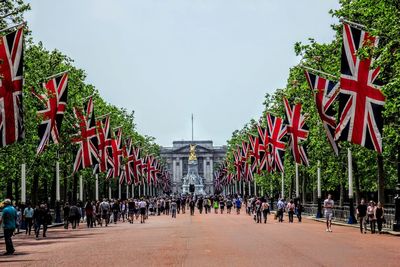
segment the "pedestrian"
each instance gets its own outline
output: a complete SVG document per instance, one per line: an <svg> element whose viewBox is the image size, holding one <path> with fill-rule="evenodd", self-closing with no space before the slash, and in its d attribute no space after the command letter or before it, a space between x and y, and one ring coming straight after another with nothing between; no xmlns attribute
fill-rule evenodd
<svg viewBox="0 0 400 267"><path fill-rule="evenodd" d="M204 199L201 197L200 197L197 202L197 206L200 214L202 214L203 210Z"/></svg>
<svg viewBox="0 0 400 267"><path fill-rule="evenodd" d="M26 233L27 234L31 235L31 231L33 222L33 215L34 211L32 207L31 208L31 203L28 203L28 206L24 209L23 216L25 221Z"/></svg>
<svg viewBox="0 0 400 267"><path fill-rule="evenodd" d="M101 202L99 206L101 215L101 223L100 225L102 226L104 220L106 228L107 227L109 222L110 204L106 201L108 200L104 198L102 202Z"/></svg>
<svg viewBox="0 0 400 267"><path fill-rule="evenodd" d="M357 206L356 211L357 216L359 221L360 227L360 232L366 234L367 225L366 220L367 211L367 207L365 203L365 200L362 198L359 205Z"/></svg>
<svg viewBox="0 0 400 267"><path fill-rule="evenodd" d="M175 199L172 199L170 206L172 217L172 218L176 218L177 206L177 201L176 203Z"/></svg>
<svg viewBox="0 0 400 267"><path fill-rule="evenodd" d="M135 208L135 203L133 199L130 199L128 202L128 219L129 223L131 223L132 224L134 220Z"/></svg>
<svg viewBox="0 0 400 267"><path fill-rule="evenodd" d="M277 205L277 214L278 220L279 222L283 222L283 216L285 207L285 203L284 203L283 199L279 199Z"/></svg>
<svg viewBox="0 0 400 267"><path fill-rule="evenodd" d="M302 212L304 212L304 208L300 200L298 198L296 209L296 213L298 220L299 223L303 222L302 221Z"/></svg>
<svg viewBox="0 0 400 267"><path fill-rule="evenodd" d="M181 201L181 204L182 214L185 214L186 203L186 199L184 196Z"/></svg>
<svg viewBox="0 0 400 267"><path fill-rule="evenodd" d="M370 224L371 234L375 234L376 228L375 208L375 204L374 201L371 200L367 209L367 213L369 224Z"/></svg>
<svg viewBox="0 0 400 267"><path fill-rule="evenodd" d="M39 236L41 227L43 227L43 237L46 237L47 226L48 222L48 211L45 204L43 202L39 207L39 208L35 210L34 214L35 226L36 239L39 239Z"/></svg>
<svg viewBox="0 0 400 267"><path fill-rule="evenodd" d="M177 213L180 214L181 204L181 198L178 196L176 200L177 208Z"/></svg>
<svg viewBox="0 0 400 267"><path fill-rule="evenodd" d="M13 207L15 208L17 212L16 227L16 232L19 233L20 231L21 226L22 222L22 214L21 210L19 206L15 206L17 207Z"/></svg>
<svg viewBox="0 0 400 267"><path fill-rule="evenodd" d="M70 218L69 220L70 212L70 207L68 202L66 202L63 208L64 225L64 228L67 229L68 229Z"/></svg>
<svg viewBox="0 0 400 267"><path fill-rule="evenodd" d="M73 202L71 206L70 205L69 216L69 220L71 223L72 229L76 229L77 225L79 226L78 221L79 223L80 218L79 211L79 209L74 202Z"/></svg>
<svg viewBox="0 0 400 267"><path fill-rule="evenodd" d="M195 207L195 202L194 198L191 198L189 202L190 213L192 217L194 215Z"/></svg>
<svg viewBox="0 0 400 267"><path fill-rule="evenodd" d="M269 205L267 201L263 201L265 202L262 202L262 212L264 220L264 224L266 224L267 220L268 213L270 212L269 209Z"/></svg>
<svg viewBox="0 0 400 267"><path fill-rule="evenodd" d="M222 198L221 196L219 204L220 208L221 215L222 213L223 215L225 205L225 201L223 196Z"/></svg>
<svg viewBox="0 0 400 267"><path fill-rule="evenodd" d="M111 210L112 208L113 218L114 224L116 224L118 219L119 211L120 213L120 208L118 200L115 200L113 204Z"/></svg>
<svg viewBox="0 0 400 267"><path fill-rule="evenodd" d="M326 221L326 225L327 227L326 232L332 232L332 224L333 212L334 202L332 199L331 193L330 195L329 193L327 199L324 200L324 213Z"/></svg>
<svg viewBox="0 0 400 267"><path fill-rule="evenodd" d="M94 210L93 212L93 207L92 203L88 200L86 203L85 208L86 220L87 224L87 228L93 228L93 220L94 220L93 216Z"/></svg>
<svg viewBox="0 0 400 267"><path fill-rule="evenodd" d="M261 223L262 217L261 219L262 215L262 204L260 199L257 199L255 203L255 209L254 207L256 218L256 223Z"/></svg>
<svg viewBox="0 0 400 267"><path fill-rule="evenodd" d="M122 201L120 205L120 209L121 213L122 221L125 222L125 218L127 209L127 205L126 205L125 201Z"/></svg>
<svg viewBox="0 0 400 267"><path fill-rule="evenodd" d="M289 218L289 223L293 223L293 218L295 209L295 205L293 199L291 199L287 205L288 216Z"/></svg>
<svg viewBox="0 0 400 267"><path fill-rule="evenodd" d="M386 222L384 216L384 210L383 206L381 202L378 202L377 206L375 210L375 215L377 223L378 231L379 234L383 233L382 232L382 224Z"/></svg>
<svg viewBox="0 0 400 267"><path fill-rule="evenodd" d="M226 202L227 208L227 213L230 214L231 214L231 210L233 205L231 198L229 197Z"/></svg>
<svg viewBox="0 0 400 267"><path fill-rule="evenodd" d="M239 197L237 197L235 203L236 211L238 216L240 214L240 210L241 210L242 203Z"/></svg>
<svg viewBox="0 0 400 267"><path fill-rule="evenodd" d="M143 200L143 197L139 203L140 213L141 219L141 223L145 223L146 209L147 204L146 201Z"/></svg>
<svg viewBox="0 0 400 267"><path fill-rule="evenodd" d="M165 212L167 216L169 216L170 208L170 203L171 203L169 198L167 198L165 202Z"/></svg>
<svg viewBox="0 0 400 267"><path fill-rule="evenodd" d="M15 209L11 204L11 200L6 198L3 202L4 207L2 211L2 215L0 219L0 225L1 223L3 228L4 234L4 238L6 247L6 251L3 255L10 255L14 254L15 250L13 245L12 238L14 232L16 227L16 223L17 213Z"/></svg>
<svg viewBox="0 0 400 267"><path fill-rule="evenodd" d="M216 215L218 212L219 207L219 203L218 200L214 200L213 205L215 212Z"/></svg>

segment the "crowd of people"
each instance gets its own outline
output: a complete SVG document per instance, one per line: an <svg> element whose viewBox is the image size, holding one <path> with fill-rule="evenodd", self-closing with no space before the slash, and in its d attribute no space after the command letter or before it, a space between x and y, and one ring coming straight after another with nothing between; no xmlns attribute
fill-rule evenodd
<svg viewBox="0 0 400 267"><path fill-rule="evenodd" d="M67 202L56 210L56 222L63 223L65 229L69 229L70 224L72 229L76 229L80 223L85 223L87 228L107 226L112 223L125 222L132 224L136 221L142 224L151 216L159 216L163 215L170 216L174 219L180 214L184 214L188 211L191 216L195 215L196 207L199 214L207 214L211 213L218 214L230 214L235 213L239 216L243 205L246 213L254 219L255 223L266 223L272 209L266 197L248 197L244 199L239 195L216 195L210 196L175 195L171 196L133 198L125 200L109 199L105 198L101 201L91 201L72 203ZM52 223L53 219L47 204L43 203L34 207L29 203L24 207L17 206L7 199L3 202L4 206L0 220L3 226L7 255L11 255L15 251L11 240L13 235L20 232L21 224L25 230L25 234L30 236L33 229L36 240L41 238L40 232L42 231L42 238L46 237L48 225ZM367 206L363 198L356 208L356 213L359 220L361 234L366 232L368 223L372 233L382 233L382 224L385 223L384 209L380 201L376 204L371 200ZM302 223L302 215L304 208L299 199L278 199L274 219L280 223L284 222L284 214L287 213L288 222L293 224L295 214L298 222ZM323 202L324 211L323 215L326 220L326 232L332 232L332 224L334 203L330 194ZM63 221L60 215L63 210Z"/></svg>

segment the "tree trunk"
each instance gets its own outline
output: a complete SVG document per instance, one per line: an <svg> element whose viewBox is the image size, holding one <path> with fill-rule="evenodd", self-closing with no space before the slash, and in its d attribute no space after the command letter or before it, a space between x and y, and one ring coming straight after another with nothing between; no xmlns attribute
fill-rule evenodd
<svg viewBox="0 0 400 267"><path fill-rule="evenodd" d="M384 167L383 158L381 154L378 154L377 158L378 168L378 201L382 203L382 204L385 203L384 188L385 188L384 173Z"/></svg>
<svg viewBox="0 0 400 267"><path fill-rule="evenodd" d="M352 163L353 167L354 180L355 184L355 203L360 203L361 194L360 189L360 182L358 170L358 166L357 162L356 162L353 157Z"/></svg>
<svg viewBox="0 0 400 267"><path fill-rule="evenodd" d="M6 197L12 200L13 200L13 194L12 190L13 188L12 184L12 180L9 176L7 179L6 193Z"/></svg>
<svg viewBox="0 0 400 267"><path fill-rule="evenodd" d="M48 203L48 182L46 178L44 178L43 180L42 178L43 188L43 194L42 201L45 201L43 202Z"/></svg>
<svg viewBox="0 0 400 267"><path fill-rule="evenodd" d="M33 178L33 181L31 189L31 197L32 205L35 206L37 205L38 201L38 194L39 176L37 172L35 171Z"/></svg>

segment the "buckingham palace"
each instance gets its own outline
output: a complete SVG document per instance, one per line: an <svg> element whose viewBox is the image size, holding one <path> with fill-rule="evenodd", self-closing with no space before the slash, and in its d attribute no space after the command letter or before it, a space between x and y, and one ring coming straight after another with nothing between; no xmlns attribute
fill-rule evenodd
<svg viewBox="0 0 400 267"><path fill-rule="evenodd" d="M214 194L214 178L213 176L214 168L222 162L226 154L226 146L214 146L212 141L173 141L172 147L161 147L160 156L164 159L173 178L172 183L172 193L182 193L183 178L187 175L189 158L190 146L192 144L196 145L195 153L196 153L198 165L198 174L202 179L204 187L204 192L207 194Z"/></svg>

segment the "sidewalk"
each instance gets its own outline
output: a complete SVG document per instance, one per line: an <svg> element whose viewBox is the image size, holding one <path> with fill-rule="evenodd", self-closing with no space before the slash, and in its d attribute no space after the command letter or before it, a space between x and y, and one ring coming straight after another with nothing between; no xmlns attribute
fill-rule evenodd
<svg viewBox="0 0 400 267"><path fill-rule="evenodd" d="M54 223L50 225L48 225L48 228L52 228L62 226L65 224L63 223ZM15 233L15 235L20 234L25 232L25 229L20 229L20 232L19 233ZM4 235L2 229L0 232L0 238L4 238Z"/></svg>
<svg viewBox="0 0 400 267"><path fill-rule="evenodd" d="M350 227L351 227L359 229L359 224L348 224L344 222L336 221L332 221L332 224L341 226ZM400 236L400 232L390 231L392 230L386 229L382 229L382 233L387 234L388 234L396 236ZM324 223L326 222L325 219L321 218L316 218L315 216L311 216L307 215L303 217L305 217L312 220Z"/></svg>

